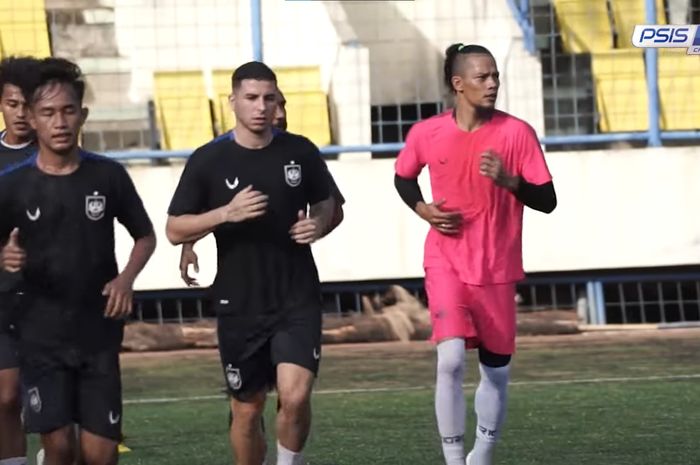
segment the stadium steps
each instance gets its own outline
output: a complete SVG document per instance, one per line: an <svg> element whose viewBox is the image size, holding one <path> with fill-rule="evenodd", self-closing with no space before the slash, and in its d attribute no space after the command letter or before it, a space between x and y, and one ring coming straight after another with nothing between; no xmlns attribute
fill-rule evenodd
<svg viewBox="0 0 700 465"><path fill-rule="evenodd" d="M658 65L659 77L658 83L661 112L661 130L695 130L700 129L700 73L700 61L699 57L688 56L685 49L660 49Z"/></svg>

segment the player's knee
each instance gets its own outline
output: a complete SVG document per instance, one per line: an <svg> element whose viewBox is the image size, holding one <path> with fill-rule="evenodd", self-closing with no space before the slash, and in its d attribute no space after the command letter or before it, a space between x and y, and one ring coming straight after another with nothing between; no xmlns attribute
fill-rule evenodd
<svg viewBox="0 0 700 465"><path fill-rule="evenodd" d="M82 457L82 463L86 465L116 465L118 462L118 453L116 445L114 448L109 450L95 451L84 450Z"/></svg>
<svg viewBox="0 0 700 465"><path fill-rule="evenodd" d="M512 355L499 354L492 352L480 346L479 351L479 359L480 363L488 367L493 368L498 368L507 366L510 362L512 358Z"/></svg>
<svg viewBox="0 0 700 465"><path fill-rule="evenodd" d="M245 401L239 400L234 400L232 403L232 409L233 413L232 418L234 422L238 423L238 425L249 425L251 428L259 423L264 410L264 398L260 399L258 395L254 397L246 399Z"/></svg>
<svg viewBox="0 0 700 465"><path fill-rule="evenodd" d="M298 386L297 388L289 389L279 392L280 409L287 413L292 413L304 411L309 407L310 401L310 392L306 389Z"/></svg>
<svg viewBox="0 0 700 465"><path fill-rule="evenodd" d="M465 358L464 343L461 339L454 339L439 343L438 347L437 368L437 373L452 376L457 375L463 371Z"/></svg>
<svg viewBox="0 0 700 465"><path fill-rule="evenodd" d="M46 457L46 463L67 464L73 463L75 452L75 439L69 432L68 428L67 427L42 436L42 441Z"/></svg>

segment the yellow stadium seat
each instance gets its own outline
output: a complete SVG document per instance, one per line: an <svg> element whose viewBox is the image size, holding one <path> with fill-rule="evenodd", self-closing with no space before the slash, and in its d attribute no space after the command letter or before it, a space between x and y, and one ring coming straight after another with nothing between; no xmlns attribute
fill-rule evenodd
<svg viewBox="0 0 700 465"><path fill-rule="evenodd" d="M274 69L277 79L278 85L285 95L291 92L313 92L322 90L320 68L317 66L308 66L306 67L287 67Z"/></svg>
<svg viewBox="0 0 700 465"><path fill-rule="evenodd" d="M204 78L200 71L175 71L171 72L158 72L154 73L155 102L157 110L157 116L161 133L161 143L163 149L188 149L198 147L212 139L214 134L211 116L210 103L205 91Z"/></svg>
<svg viewBox="0 0 700 465"><path fill-rule="evenodd" d="M601 52L613 49L613 37L611 24L605 0L553 0L557 21L560 29L562 42L565 52L570 53Z"/></svg>
<svg viewBox="0 0 700 465"><path fill-rule="evenodd" d="M617 33L617 48L634 48L632 41L632 37L635 25L647 23L646 16L645 2L641 0L612 0L611 3L613 16L614 26ZM655 24L666 24L666 17L664 9L663 0L657 0L657 18Z"/></svg>
<svg viewBox="0 0 700 465"><path fill-rule="evenodd" d="M658 82L661 117L661 129L666 130L683 130L700 129L700 84L700 57L687 55L685 49L659 49L658 69L659 77Z"/></svg>
<svg viewBox="0 0 700 465"><path fill-rule="evenodd" d="M288 130L294 133L303 135L320 147L330 144L331 140L328 105L326 94L321 91L297 92L289 92L285 91L288 126Z"/></svg>
<svg viewBox="0 0 700 465"><path fill-rule="evenodd" d="M229 96L232 90L231 78L232 72L229 70L217 70L213 72L213 77L214 107L214 113L216 121L217 133L221 134L232 129L235 125L235 116L231 108L229 101Z"/></svg>
<svg viewBox="0 0 700 465"><path fill-rule="evenodd" d="M3 56L14 55L30 55L38 57L46 57L51 55L44 0L0 0L0 42Z"/></svg>
<svg viewBox="0 0 700 465"><path fill-rule="evenodd" d="M592 69L596 102L600 118L599 124L601 132L648 130L648 101L643 51L639 49L632 50L616 50L592 54Z"/></svg>

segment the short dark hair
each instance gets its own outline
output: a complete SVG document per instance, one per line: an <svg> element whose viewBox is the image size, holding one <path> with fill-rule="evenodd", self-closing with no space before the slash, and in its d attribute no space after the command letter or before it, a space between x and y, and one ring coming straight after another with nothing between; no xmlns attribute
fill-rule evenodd
<svg viewBox="0 0 700 465"><path fill-rule="evenodd" d="M29 80L21 86L24 95L30 105L34 104L41 96L41 89L47 85L56 84L66 84L72 88L81 104L83 100L86 86L83 73L78 65L66 59L49 57L40 61L38 65L38 71L34 79Z"/></svg>
<svg viewBox="0 0 700 465"><path fill-rule="evenodd" d="M0 61L0 93L6 84L14 85L20 88L29 81L34 80L37 74L39 61L35 58L26 56L10 56Z"/></svg>
<svg viewBox="0 0 700 465"><path fill-rule="evenodd" d="M485 47L475 44L465 45L461 43L451 44L447 49L446 48L444 66L444 82L450 91L455 92L451 81L453 76L458 75L458 68L460 64L458 57L479 54L487 55L493 57L492 53Z"/></svg>
<svg viewBox="0 0 700 465"><path fill-rule="evenodd" d="M232 87L234 90L238 88L243 80L250 79L265 81L271 81L276 84L277 81L275 73L268 66L261 62L257 61L251 61L239 66L232 75Z"/></svg>

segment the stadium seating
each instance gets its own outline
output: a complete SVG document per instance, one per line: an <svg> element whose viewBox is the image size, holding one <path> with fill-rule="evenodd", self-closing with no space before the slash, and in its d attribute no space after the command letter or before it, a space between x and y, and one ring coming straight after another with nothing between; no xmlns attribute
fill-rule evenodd
<svg viewBox="0 0 700 465"><path fill-rule="evenodd" d="M605 0L552 0L560 30L563 47L565 52L570 53L601 52L613 49L613 37L611 24Z"/></svg>
<svg viewBox="0 0 700 465"><path fill-rule="evenodd" d="M611 3L615 31L617 32L617 48L635 48L632 44L632 37L635 25L646 23L645 2L638 0L612 0ZM666 24L666 16L665 14L663 0L657 0L657 18L655 24Z"/></svg>
<svg viewBox="0 0 700 465"><path fill-rule="evenodd" d="M45 57L51 55L47 25L44 0L0 0L0 58L12 55L30 55L40 57Z"/></svg>
<svg viewBox="0 0 700 465"><path fill-rule="evenodd" d="M685 49L659 49L658 71L659 75L658 81L661 112L661 130L681 130L700 129L700 95L698 91L700 87L700 59L696 56L688 56Z"/></svg>
<svg viewBox="0 0 700 465"><path fill-rule="evenodd" d="M632 131L648 129L648 102L643 51L639 49L625 50L592 53L592 72L593 76L596 102L600 118L599 124L601 132Z"/></svg>
<svg viewBox="0 0 700 465"><path fill-rule="evenodd" d="M212 138L214 134L209 97L205 93L204 77L200 71L173 71L171 72L155 72L154 77L154 88L157 117L161 134L162 149L187 149L197 147Z"/></svg>
<svg viewBox="0 0 700 465"><path fill-rule="evenodd" d="M231 93L231 70L217 70L213 72L213 85L214 99L213 103L214 109L215 123L219 134L223 133L231 129L235 126L235 116L230 106L229 97Z"/></svg>

